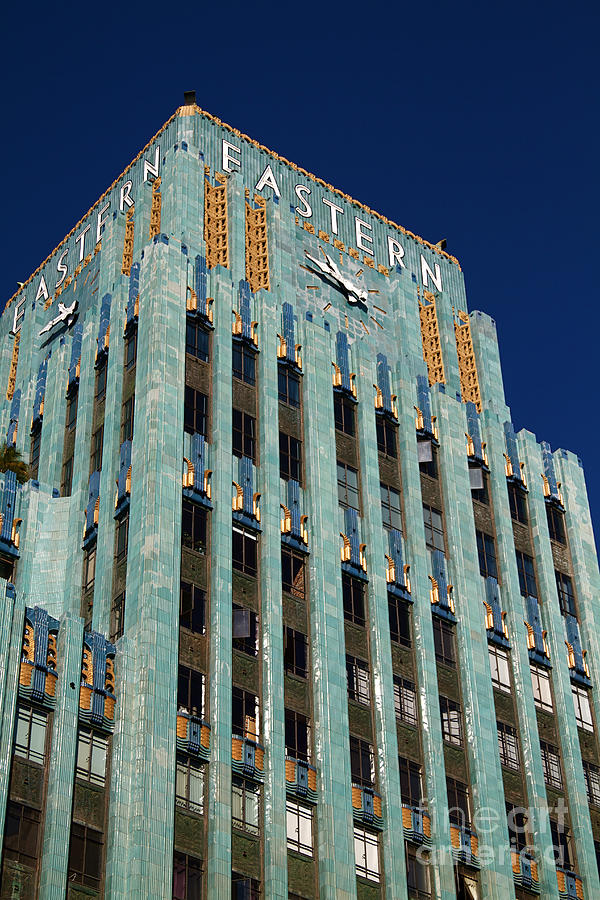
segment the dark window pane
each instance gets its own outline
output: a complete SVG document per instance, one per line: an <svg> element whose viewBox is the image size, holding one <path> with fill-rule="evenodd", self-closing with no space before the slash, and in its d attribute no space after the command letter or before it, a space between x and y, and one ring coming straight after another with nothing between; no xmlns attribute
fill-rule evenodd
<svg viewBox="0 0 600 900"><path fill-rule="evenodd" d="M208 396L186 384L185 389L184 414L184 430L190 434L201 434L208 439Z"/></svg>
<svg viewBox="0 0 600 900"><path fill-rule="evenodd" d="M305 558L300 554L282 547L281 555L282 571L282 590L293 595L299 599L305 599Z"/></svg>
<svg viewBox="0 0 600 900"><path fill-rule="evenodd" d="M361 580L353 577L344 572L342 575L342 585L344 616L346 620L353 622L357 625L365 626L365 620L364 584Z"/></svg>
<svg viewBox="0 0 600 900"><path fill-rule="evenodd" d="M203 327L200 323L190 319L188 319L186 327L186 352L198 359L207 362L209 359L209 343L210 339L208 330Z"/></svg>

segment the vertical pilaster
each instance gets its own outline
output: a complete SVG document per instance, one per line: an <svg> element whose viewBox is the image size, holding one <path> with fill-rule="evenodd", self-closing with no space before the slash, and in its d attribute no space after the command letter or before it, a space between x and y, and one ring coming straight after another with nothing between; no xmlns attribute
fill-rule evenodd
<svg viewBox="0 0 600 900"><path fill-rule="evenodd" d="M0 661L0 846L2 846L11 767L14 727L18 690L18 682L24 623L24 600L15 597L14 589L4 579L0 579Z"/></svg>
<svg viewBox="0 0 600 900"><path fill-rule="evenodd" d="M66 613L61 617L58 644L58 656L59 670L56 692L56 707L53 719L51 750L51 760L46 797L46 807L39 890L39 900L63 900L67 889L70 837L73 797L73 789L78 733L79 688L81 680L82 646L83 628L81 619L70 613Z"/></svg>
<svg viewBox="0 0 600 900"><path fill-rule="evenodd" d="M315 733L315 748L319 798L317 807L319 874L319 888L321 900L349 900L356 897L356 880L353 841L347 688L346 684L344 623L341 590L338 523L340 515L336 490L337 479L334 453L330 452L335 445L332 391L330 377L331 364L334 354L329 335L315 327L311 329L304 356L307 370L313 374L304 383L304 416L310 427L306 433L306 472L311 554L309 561Z"/></svg>
<svg viewBox="0 0 600 900"><path fill-rule="evenodd" d="M402 820L402 804L398 764L394 764L398 757L398 743L396 725L385 562L386 539L382 523L381 505L375 502L381 492L372 385L377 382L377 373L373 361L361 356L357 381L357 390L360 401L358 408L361 472L364 497L371 499L364 503L362 521L364 541L367 545L369 588L368 603L374 710L377 744L377 762L380 788L383 802L384 824L382 836L385 895L390 900L407 900L404 831L396 823Z"/></svg>

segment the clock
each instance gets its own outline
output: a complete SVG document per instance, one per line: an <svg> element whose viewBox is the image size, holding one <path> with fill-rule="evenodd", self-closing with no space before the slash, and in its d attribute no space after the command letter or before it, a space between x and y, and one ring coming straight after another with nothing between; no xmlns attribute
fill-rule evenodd
<svg viewBox="0 0 600 900"><path fill-rule="evenodd" d="M306 264L300 266L310 273L315 274L320 278L321 282L335 288L344 298L348 306L356 310L359 314L359 320L363 334L370 334L373 322L378 328L383 329L383 319L387 314L386 310L381 307L371 303L371 295L380 293L378 289L368 288L365 278L365 270L361 268L351 272L344 271L343 264L343 257L341 252L339 264L319 245L323 258L313 256L308 250L304 251ZM327 312L332 306L332 302L325 302L322 306L322 313ZM318 290L318 285L307 285L311 289ZM346 329L349 325L348 314L345 318Z"/></svg>

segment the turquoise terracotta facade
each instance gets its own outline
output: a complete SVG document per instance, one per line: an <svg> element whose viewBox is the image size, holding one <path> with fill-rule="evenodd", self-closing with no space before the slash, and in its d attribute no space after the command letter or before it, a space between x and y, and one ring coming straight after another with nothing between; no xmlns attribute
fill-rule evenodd
<svg viewBox="0 0 600 900"><path fill-rule="evenodd" d="M468 313L480 401L479 415L467 410L455 334L458 311L469 310L459 262L190 104L182 106L8 304L0 320L0 433L29 460L36 434L41 434L36 477L21 485L0 473L0 818L3 897L197 898L190 874L173 884L173 863L197 866L203 897L323 898L327 900L424 898L456 898L599 898L600 799L589 782L600 762L598 731L577 721L572 690L579 685L588 699L594 724L599 721L598 565L582 464L569 450L550 453L525 429L511 443L511 416L504 395L495 324L484 312ZM238 784L232 714L234 688L257 693L259 713L244 738L260 800L255 831L232 821L232 786ZM398 568L394 577L410 622L410 646L400 644L390 632L389 529L382 520L380 483L393 482L401 499L401 562L409 567L409 594ZM493 687L490 670L489 585L482 576L477 530L493 536L497 569L495 585L506 628L512 687L503 693ZM553 710L539 711L531 681L531 598L523 596L514 545L533 559ZM36 658L47 691L31 699L24 685L25 631L36 607L57 623L56 660ZM280 434L287 414L279 386L282 369L302 383L297 418L303 472L295 489L280 474ZM233 408L255 409L255 454L241 518L231 509L241 466L232 451ZM286 712L290 707L309 719L311 793L294 794ZM184 808L176 784L176 761L195 726L205 743L189 757L203 771L203 808ZM226 198L227 265L212 265L205 220L208 191L223 185ZM209 424L191 491L184 477L196 447L186 423L186 384L206 394ZM109 744L105 782L92 788L78 769L78 733L90 728ZM15 752L17 706L48 716L43 761ZM445 381L429 384L418 303L433 295ZM199 638L180 626L180 584L193 580L207 596L205 630ZM268 286L252 291L256 260L248 259L256 197L264 201ZM516 863L506 823L506 800L526 809L534 877L528 881L529 854ZM191 495L206 516L206 547L194 557L182 549L182 515ZM180 700L181 665L203 673L204 708L184 723ZM258 573L241 575L232 562L235 522L258 538ZM99 878L76 869L73 824L100 838ZM304 560L304 599L282 596L282 545ZM357 468L360 498L357 517L340 507L336 458ZM446 667L439 659L440 604L432 603L433 579L454 608L443 621L453 634L455 664ZM307 809L312 825L309 852L291 848L286 800ZM257 614L256 655L240 653L234 632L236 603ZM560 800L566 807L570 865L555 866L550 824ZM466 831L450 819L446 777L464 781L471 810ZM289 676L286 628L307 634L308 677ZM35 852L27 857L14 834L16 809L31 808L39 818ZM352 734L372 747L372 786L356 781L349 739ZM348 699L347 654L367 663L368 701ZM201 368L186 350L186 328L191 320L209 333L209 360ZM398 757L409 759L422 771L420 810L403 793ZM519 766L508 772L499 755L497 720L513 723ZM349 623L344 572L364 585L365 624ZM444 739L440 694L458 702L462 740L454 746ZM403 677L415 684L416 726L399 722L396 686ZM427 544L423 502L442 513L444 550L436 558ZM314 265L328 258L365 293L359 304ZM378 449L378 387L396 440L396 456ZM547 785L539 739L559 749L562 786ZM570 577L577 606L576 623L565 620L554 571ZM307 537L286 544L282 522L294 495ZM255 360L255 384L234 378L232 340ZM333 415L335 396L354 409L354 434L341 436ZM84 627L96 642L90 707L86 707ZM376 863L357 873L356 832L374 840ZM507 486L520 490L528 511L527 525L514 525ZM424 474L419 442L433 442L438 476ZM571 655L575 628L589 673L577 680ZM406 849L428 871L419 887L407 871ZM550 507L565 525L565 540L551 540L547 516ZM471 478L483 470L488 502L474 500ZM75 302L75 323L41 329ZM486 444L480 460L469 454L465 434ZM126 403L134 395L133 436L127 446ZM66 421L70 395L78 399L75 426ZM36 397L41 365L46 370L41 410ZM117 535L125 516L129 526L124 553ZM37 655L46 631L32 624ZM418 834L410 823L424 813L428 824ZM101 708L105 712L91 723L81 711ZM133 335L137 344L133 365L126 362ZM102 427L101 450L94 456L94 437ZM111 707L112 653L116 703Z"/></svg>

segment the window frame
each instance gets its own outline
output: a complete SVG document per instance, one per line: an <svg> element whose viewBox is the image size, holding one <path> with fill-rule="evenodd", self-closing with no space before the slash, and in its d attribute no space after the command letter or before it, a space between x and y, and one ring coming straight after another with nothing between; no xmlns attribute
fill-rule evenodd
<svg viewBox="0 0 600 900"><path fill-rule="evenodd" d="M289 626L284 624L283 628L284 638L284 674L291 675L306 680L308 676L309 666L309 656L308 639L307 635ZM300 653L297 651L300 646L302 649Z"/></svg>
<svg viewBox="0 0 600 900"><path fill-rule="evenodd" d="M311 720L303 714L286 706L284 709L284 729L285 749L286 757L292 758L302 762L309 763L311 758Z"/></svg>
<svg viewBox="0 0 600 900"><path fill-rule="evenodd" d="M388 592L388 613L390 633L390 639L395 643L408 648L412 647L412 627L411 604L406 600ZM408 627L403 631L401 626L405 622Z"/></svg>
<svg viewBox="0 0 600 900"><path fill-rule="evenodd" d="M564 512L553 503L545 500L546 514L550 540L559 543L565 547L567 544L566 525Z"/></svg>
<svg viewBox="0 0 600 900"><path fill-rule="evenodd" d="M261 807L261 785L247 779L234 775L231 780L232 800L232 828L257 836L260 834ZM234 797L238 798L241 817L233 814L236 810Z"/></svg>
<svg viewBox="0 0 600 900"><path fill-rule="evenodd" d="M349 735L350 749L351 774L352 783L362 787L374 788L376 781L374 750L373 744L366 740L353 735Z"/></svg>
<svg viewBox="0 0 600 900"><path fill-rule="evenodd" d="M243 526L235 524L233 527L232 550L232 568L250 577L257 577L258 573L259 557L258 535ZM236 555L237 549L241 550L241 554ZM255 549L251 552L248 551L253 547ZM236 539L236 534L242 536Z"/></svg>
<svg viewBox="0 0 600 900"><path fill-rule="evenodd" d="M430 864L422 861L423 855L418 853L418 848L405 841L406 865L406 875L408 894L412 900L430 900L431 894Z"/></svg>
<svg viewBox="0 0 600 900"><path fill-rule="evenodd" d="M525 597L530 596L538 598L538 592L534 558L525 553L515 548L518 576L521 595Z"/></svg>
<svg viewBox="0 0 600 900"><path fill-rule="evenodd" d="M208 514L206 509L202 506L184 497L182 504L181 533L181 547L202 555L206 554L208 547ZM187 525L189 530L185 531Z"/></svg>
<svg viewBox="0 0 600 900"><path fill-rule="evenodd" d="M301 486L303 473L302 456L302 441L279 429L279 460L280 478L286 481L292 480L297 481Z"/></svg>
<svg viewBox="0 0 600 900"><path fill-rule="evenodd" d="M256 464L256 448L257 436L256 417L245 411L234 407L232 410L232 451L233 455L239 458L245 457L249 458Z"/></svg>
<svg viewBox="0 0 600 900"><path fill-rule="evenodd" d="M544 668L533 663L530 663L530 668L534 701L537 708L547 712L554 713L554 708L553 699L550 676L548 671ZM547 691L549 697L549 701L544 698L546 691L540 687L542 684L547 685Z"/></svg>
<svg viewBox="0 0 600 900"><path fill-rule="evenodd" d="M258 614L250 608L234 602L232 605L232 649L236 650L250 656L255 657L258 655L259 645L259 637ZM249 613L249 617L250 635L246 637L233 636L233 621L236 612L243 611Z"/></svg>
<svg viewBox="0 0 600 900"><path fill-rule="evenodd" d="M96 560L96 544L94 543L84 551L83 564L83 590L86 591L91 590L94 586L95 582Z"/></svg>
<svg viewBox="0 0 600 900"><path fill-rule="evenodd" d="M498 579L498 572L496 546L494 535L490 534L479 529L476 529L476 538L480 573L484 578L491 577Z"/></svg>
<svg viewBox="0 0 600 900"><path fill-rule="evenodd" d="M256 384L256 360L257 354L245 342L237 340L232 340L232 374L234 378L244 383L254 387ZM237 364L239 356L239 367Z"/></svg>
<svg viewBox="0 0 600 900"><path fill-rule="evenodd" d="M423 771L421 765L405 757L398 756L401 798L402 803L413 808L423 809ZM415 796L415 784L419 785Z"/></svg>
<svg viewBox="0 0 600 900"><path fill-rule="evenodd" d="M282 544L281 551L282 579L282 592L287 593L300 600L306 600L306 573L305 569L306 559L304 555ZM288 570L288 565L290 578L287 578Z"/></svg>
<svg viewBox="0 0 600 900"><path fill-rule="evenodd" d="M387 530L395 529L402 533L403 529L401 494L399 490L384 482L380 482L380 495L382 511L382 519L383 527ZM384 500L384 493L386 497Z"/></svg>
<svg viewBox="0 0 600 900"><path fill-rule="evenodd" d="M582 760L587 795L589 804L596 807L600 807L600 769L597 765L586 760Z"/></svg>
<svg viewBox="0 0 600 900"><path fill-rule="evenodd" d="M433 624L434 644L434 649L436 662L451 668L456 668L457 662L455 631L454 627L439 616L433 615L432 620ZM447 652L451 649L451 653Z"/></svg>
<svg viewBox="0 0 600 900"><path fill-rule="evenodd" d="M286 800L286 827L287 849L305 856L313 857L313 808L289 797ZM307 822L309 841L303 840L306 836Z"/></svg>
<svg viewBox="0 0 600 900"><path fill-rule="evenodd" d="M202 864L202 860L196 857L174 850L173 857L173 875L172 896L173 900L201 900L202 894L202 879L203 873ZM190 882L190 874L196 879L195 884ZM179 881L183 875L183 884L176 883L179 875ZM194 888L190 892L190 886Z"/></svg>
<svg viewBox="0 0 600 900"><path fill-rule="evenodd" d="M206 634L206 614L207 592L203 589L191 582L180 580L179 628L184 628L195 634ZM184 596L188 592L190 596L189 608L184 608Z"/></svg>
<svg viewBox="0 0 600 900"><path fill-rule="evenodd" d="M69 432L75 430L77 421L78 403L78 396L79 392L78 387L73 387L67 394L65 422L65 429Z"/></svg>
<svg viewBox="0 0 600 900"><path fill-rule="evenodd" d="M103 447L103 440L104 424L102 424L92 433L91 440L90 468L92 472L97 471L101 471L102 467Z"/></svg>
<svg viewBox="0 0 600 900"><path fill-rule="evenodd" d="M255 732L257 736L260 734L260 709L258 696L252 692L233 684L232 689L232 734L238 737L246 738L247 732L247 720L249 719L255 722ZM242 716L242 725L237 725L236 706L239 705Z"/></svg>
<svg viewBox="0 0 600 900"><path fill-rule="evenodd" d="M41 709L22 702L18 702L15 721L12 751L14 755L40 766L45 766L48 756L48 741L49 737L48 720L48 713ZM41 745L42 749L36 749Z"/></svg>
<svg viewBox="0 0 600 900"><path fill-rule="evenodd" d="M278 398L280 402L291 407L297 409L301 408L301 377L287 365L280 362L278 365ZM290 383L297 385L297 403L294 394L294 390L290 391ZM284 383L285 379L285 388L283 391Z"/></svg>
<svg viewBox="0 0 600 900"><path fill-rule="evenodd" d="M184 709L191 715L201 720L204 719L206 696L206 677L205 673L197 669L179 663L178 668L177 697L177 710Z"/></svg>
<svg viewBox="0 0 600 900"><path fill-rule="evenodd" d="M210 330L205 327L200 321L191 317L187 317L186 326L186 341L185 352L193 358L206 363L210 362ZM197 340L200 333L202 336L202 341ZM193 340L190 341L190 336L193 331ZM206 348L203 347L205 342Z"/></svg>
<svg viewBox="0 0 600 900"><path fill-rule="evenodd" d="M135 327L129 330L124 339L124 365L125 371L131 371L136 366L137 358L137 328Z"/></svg>
<svg viewBox="0 0 600 900"><path fill-rule="evenodd" d="M563 790L564 785L564 781L560 751L558 747L540 739L540 755L545 784L549 787L555 790Z"/></svg>
<svg viewBox="0 0 600 900"><path fill-rule="evenodd" d="M461 705L456 701L441 694L439 696L442 736L444 741L453 746L460 747L464 747L464 730Z"/></svg>
<svg viewBox="0 0 600 900"><path fill-rule="evenodd" d="M115 532L115 562L120 562L127 557L128 549L129 517L129 510L123 515L121 515L117 521Z"/></svg>
<svg viewBox="0 0 600 900"><path fill-rule="evenodd" d="M210 406L208 394L195 388L186 383L184 391L184 432L191 435L200 434L208 441L209 435L209 428Z"/></svg>
<svg viewBox="0 0 600 900"><path fill-rule="evenodd" d="M102 787L106 786L106 779L109 745L109 737L95 730L79 726L77 734L76 763L75 770L76 778L91 784ZM81 747L86 747L87 758L82 760ZM103 764L97 765L98 756ZM85 766L79 763L85 760Z"/></svg>
<svg viewBox="0 0 600 900"><path fill-rule="evenodd" d="M62 497L66 497L71 496L72 490L74 455L70 455L63 463L61 473L61 487L60 492Z"/></svg>
<svg viewBox="0 0 600 900"><path fill-rule="evenodd" d="M338 505L344 509L349 508L354 509L360 514L361 507L360 496L360 481L358 469L337 459L336 461L338 500ZM357 484L349 484L348 477L349 472ZM356 506L352 501L356 502Z"/></svg>
<svg viewBox="0 0 600 900"><path fill-rule="evenodd" d="M104 851L104 835L102 831L85 824L73 821L71 825L68 865L68 882L74 884L81 884L99 890L102 882ZM88 870L89 856L88 847L93 844L98 848L98 860L97 875ZM81 868L75 868L73 863L74 851L74 839L82 842Z"/></svg>
<svg viewBox="0 0 600 900"><path fill-rule="evenodd" d="M371 703L371 689L370 670L368 662L352 655L346 653L346 663L347 689L348 699L364 706L370 707Z"/></svg>
<svg viewBox="0 0 600 900"><path fill-rule="evenodd" d="M527 496L525 492L519 485L512 481L508 480L507 487L509 498L509 505L511 517L513 520L525 526L529 524L529 520L527 500Z"/></svg>
<svg viewBox="0 0 600 900"><path fill-rule="evenodd" d="M6 818L4 832L4 837L3 858L14 860L36 870L40 854L41 811L22 803L8 798L6 806ZM17 828L11 827L11 820L17 823Z"/></svg>
<svg viewBox="0 0 600 900"><path fill-rule="evenodd" d="M346 572L342 571L342 592L344 619L360 627L365 627L366 623L366 593L364 581Z"/></svg>
<svg viewBox="0 0 600 900"><path fill-rule="evenodd" d="M583 730L593 733L595 729L592 707L589 696L589 691L581 686L571 684L575 716L577 726ZM586 710L582 710L581 697L585 697L585 705L589 714L589 720L584 714Z"/></svg>
<svg viewBox="0 0 600 900"><path fill-rule="evenodd" d="M110 624L110 629L109 640L114 644L124 633L124 617L126 596L126 592L122 591L118 596L111 601Z"/></svg>
<svg viewBox="0 0 600 900"><path fill-rule="evenodd" d="M438 550L445 554L445 533L443 512L429 504L423 503L423 519L424 523L426 547L431 550ZM439 524L434 525L434 516L439 520Z"/></svg>
<svg viewBox="0 0 600 900"><path fill-rule="evenodd" d="M201 816L204 812L205 803L204 799L205 787L205 769L203 763L190 755L178 754L176 760L175 801L175 807Z"/></svg>
<svg viewBox="0 0 600 900"><path fill-rule="evenodd" d="M471 801L468 784L450 776L446 775L446 789L448 802L449 816L450 823L456 825L461 828L469 829L471 824Z"/></svg>
<svg viewBox="0 0 600 900"><path fill-rule="evenodd" d="M396 718L405 724L412 726L418 726L419 722L416 684L410 680L397 674L393 674L394 705Z"/></svg>
<svg viewBox="0 0 600 900"><path fill-rule="evenodd" d="M96 370L94 390L94 397L96 404L104 401L106 397L107 379L107 372L108 366L106 356L96 366Z"/></svg>
<svg viewBox="0 0 600 900"><path fill-rule="evenodd" d="M512 693L512 682L509 652L493 643L488 643L488 652L490 664L490 672L493 687L505 693ZM506 668L507 677L507 681L501 680L501 667L497 662L502 659ZM495 661L495 671L494 673L493 661Z"/></svg>
<svg viewBox="0 0 600 900"><path fill-rule="evenodd" d="M335 430L350 437L356 437L356 404L339 391L333 391L334 413L334 424Z"/></svg>
<svg viewBox="0 0 600 900"><path fill-rule="evenodd" d="M357 876L373 882L380 883L381 879L381 872L380 851L378 833L367 829L360 826L354 825L354 835L355 869ZM376 848L375 853L377 865L375 869L373 866L373 857L372 848Z"/></svg>
<svg viewBox="0 0 600 900"><path fill-rule="evenodd" d="M567 574L555 569L555 577L560 608L563 615L571 615L577 618L577 609L575 592L573 586L573 579Z"/></svg>
<svg viewBox="0 0 600 900"><path fill-rule="evenodd" d="M385 457L393 459L397 459L398 455L397 447L398 427L384 415L380 413L376 413L376 434L378 454Z"/></svg>
<svg viewBox="0 0 600 900"><path fill-rule="evenodd" d="M501 765L513 771L519 771L521 767L517 729L508 723L497 721L498 745Z"/></svg>

